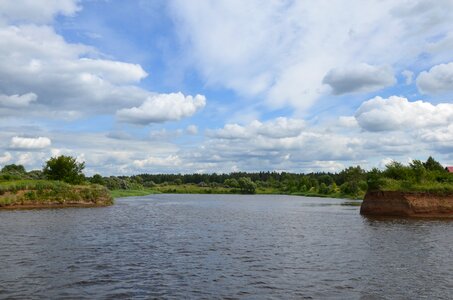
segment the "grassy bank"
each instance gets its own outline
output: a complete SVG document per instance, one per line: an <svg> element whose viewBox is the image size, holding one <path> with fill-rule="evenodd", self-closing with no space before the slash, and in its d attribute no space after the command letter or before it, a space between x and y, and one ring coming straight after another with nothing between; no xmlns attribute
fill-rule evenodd
<svg viewBox="0 0 453 300"><path fill-rule="evenodd" d="M96 184L80 185L71 185L60 181L40 180L17 180L15 181L8 181L0 182L0 207L6 208L26 206L29 207L52 206L100 206L113 204L113 199L110 195L109 191L104 187Z"/></svg>
<svg viewBox="0 0 453 300"><path fill-rule="evenodd" d="M119 189L110 191L111 197L116 198L134 196L143 196L151 194L161 194L159 193L168 194L242 194L241 190L237 188L233 188L222 186L201 186L194 184L167 184L163 185L157 185L152 188L132 189L123 190ZM334 193L324 194L313 192L299 192L289 193L275 188L267 187L258 187L255 192L255 194L272 194L289 195L313 197L343 198L352 199L363 199L364 193L357 196L347 195L338 192Z"/></svg>
<svg viewBox="0 0 453 300"><path fill-rule="evenodd" d="M440 195L453 194L453 183L449 182L438 182L434 181L424 182L417 183L417 182L402 180L397 180L385 178L386 179L381 179L378 186L375 190L389 191L410 192L421 192Z"/></svg>
<svg viewBox="0 0 453 300"><path fill-rule="evenodd" d="M159 194L160 192L153 189L147 188L143 188L145 189L140 189L120 190L113 190L109 191L111 196L115 199L118 198L124 197L139 196L143 196L153 194Z"/></svg>

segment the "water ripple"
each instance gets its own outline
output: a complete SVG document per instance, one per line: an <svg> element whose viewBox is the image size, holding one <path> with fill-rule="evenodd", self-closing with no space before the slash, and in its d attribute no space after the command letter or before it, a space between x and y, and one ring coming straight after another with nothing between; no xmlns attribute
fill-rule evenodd
<svg viewBox="0 0 453 300"><path fill-rule="evenodd" d="M278 196L188 195L153 195L119 200L117 205L108 208L17 211L0 211L0 298L11 299L110 299L125 298L148 299L397 299L449 299L453 284L453 222L432 220L384 219L363 218L358 213L358 207L344 206L344 200Z"/></svg>

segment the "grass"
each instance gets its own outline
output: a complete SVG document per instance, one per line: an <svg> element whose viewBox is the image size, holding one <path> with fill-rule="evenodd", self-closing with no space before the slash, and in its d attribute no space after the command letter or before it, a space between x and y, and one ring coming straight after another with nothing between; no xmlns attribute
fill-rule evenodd
<svg viewBox="0 0 453 300"><path fill-rule="evenodd" d="M381 183L379 190L386 191L414 192L423 192L435 194L453 194L453 183L445 182L447 183L436 182L432 181L428 182L424 182L418 183L406 181L402 181L390 179L384 179Z"/></svg>
<svg viewBox="0 0 453 300"><path fill-rule="evenodd" d="M139 196L143 196L151 194L156 194L160 193L160 192L153 189L147 188L143 189L123 190L109 190L110 194L114 199L124 197Z"/></svg>
<svg viewBox="0 0 453 300"><path fill-rule="evenodd" d="M164 185L157 185L153 188L122 190L111 190L110 193L113 198L127 197L132 196L143 196L151 194L163 193L168 194L241 194L240 189L221 186L201 186L194 184L182 184L178 185L174 184L166 184ZM359 199L363 199L364 193L355 196L342 194L338 192L329 194L323 194L312 192L300 192L288 193L272 187L258 187L256 190L256 194L278 194L283 195L287 194L291 195L313 197L338 198Z"/></svg>
<svg viewBox="0 0 453 300"><path fill-rule="evenodd" d="M71 185L60 181L40 180L16 180L14 181L4 181L0 182L0 207L5 206L35 205L66 204L81 204L106 205L113 204L113 200L105 187L93 184L85 185Z"/></svg>

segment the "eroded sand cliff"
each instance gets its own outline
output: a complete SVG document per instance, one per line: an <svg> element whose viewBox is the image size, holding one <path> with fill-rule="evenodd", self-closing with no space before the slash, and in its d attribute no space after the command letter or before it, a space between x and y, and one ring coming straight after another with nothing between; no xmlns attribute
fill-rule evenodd
<svg viewBox="0 0 453 300"><path fill-rule="evenodd" d="M385 216L418 217L444 217L453 218L453 194L442 195L423 192L409 192L387 191L369 191L365 196L364 200L361 206L360 213L364 215Z"/></svg>

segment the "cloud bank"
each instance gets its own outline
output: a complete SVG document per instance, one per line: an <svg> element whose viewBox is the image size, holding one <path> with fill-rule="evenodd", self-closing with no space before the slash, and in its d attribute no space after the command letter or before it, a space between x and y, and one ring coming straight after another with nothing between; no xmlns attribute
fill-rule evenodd
<svg viewBox="0 0 453 300"><path fill-rule="evenodd" d="M360 64L355 66L351 66L344 68L336 68L329 71L323 79L323 83L329 85L332 89L333 94L338 95L357 92L370 92L379 90L397 83L390 66L373 66L366 64Z"/></svg>
<svg viewBox="0 0 453 300"><path fill-rule="evenodd" d="M440 64L433 67L428 71L421 72L417 78L416 82L419 89L423 94L434 94L449 93L453 93L453 62L446 64Z"/></svg>
<svg viewBox="0 0 453 300"><path fill-rule="evenodd" d="M161 123L167 121L174 121L191 116L206 105L206 98L201 95L196 95L195 97L189 96L185 96L181 93L174 93L170 94L162 94L151 96L141 105L138 107L134 107L126 109L122 109L117 112L117 116L120 121L144 125L154 123Z"/></svg>
<svg viewBox="0 0 453 300"><path fill-rule="evenodd" d="M11 140L10 147L14 149L32 150L37 149L42 149L50 146L51 145L51 141L50 139L46 137L29 138L14 136Z"/></svg>
<svg viewBox="0 0 453 300"><path fill-rule="evenodd" d="M428 102L419 101L409 102L405 97L392 96L387 99L376 97L363 103L356 112L355 117L360 127L368 131L375 131L410 130L410 129L431 127L436 126L447 126L453 122L453 104L445 103L434 105Z"/></svg>

